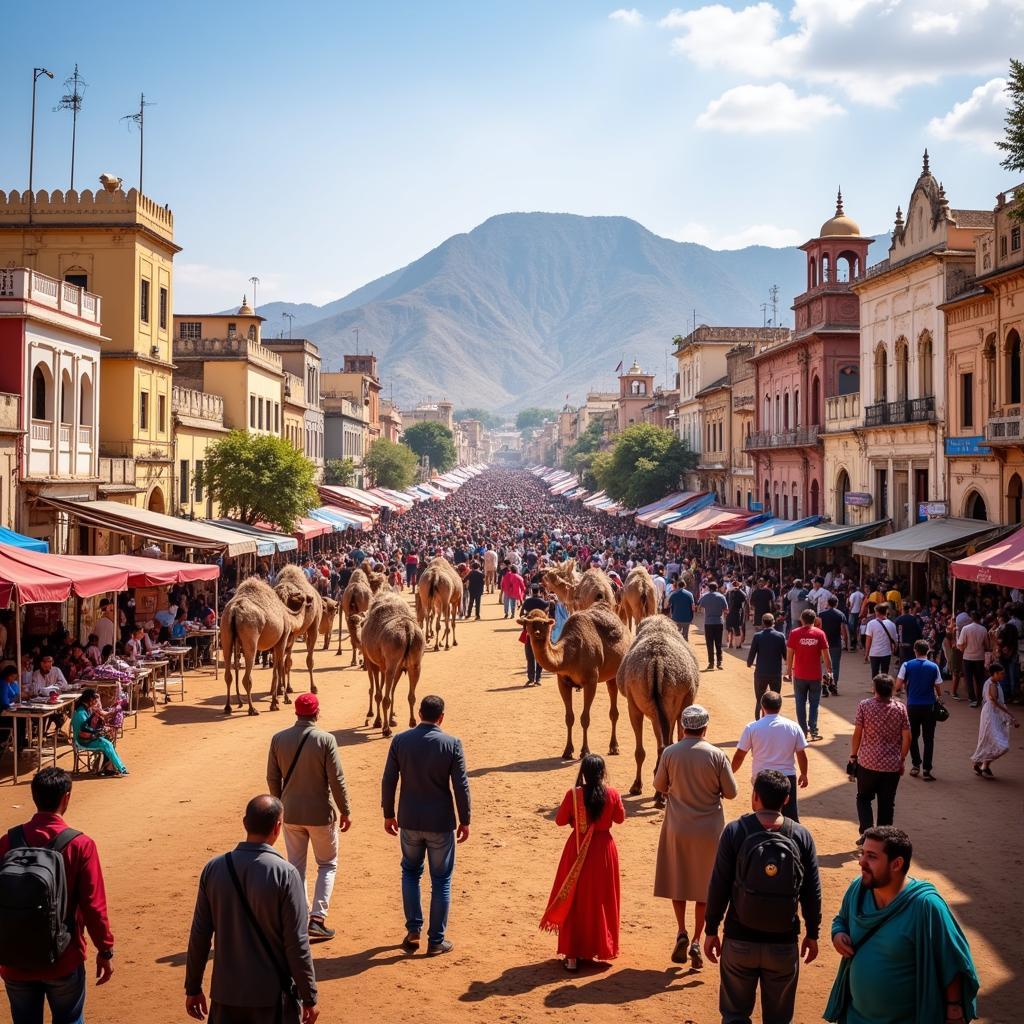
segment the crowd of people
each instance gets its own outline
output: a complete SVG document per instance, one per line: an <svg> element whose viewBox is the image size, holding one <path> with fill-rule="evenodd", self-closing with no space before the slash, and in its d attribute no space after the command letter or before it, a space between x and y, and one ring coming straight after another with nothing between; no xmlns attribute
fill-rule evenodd
<svg viewBox="0 0 1024 1024"><path fill-rule="evenodd" d="M682 711L680 738L661 755L654 784L665 803L653 883L654 896L671 901L677 928L669 957L698 971L717 963L723 1024L750 1021L759 989L764 1021L792 1021L801 965L817 958L823 904L814 834L800 819L798 793L808 785L808 747L819 740L819 700L838 696L843 655L859 652L871 666L872 692L856 708L848 771L854 780L858 873L831 921L830 938L842 962L823 1017L848 1024L974 1020L979 981L965 936L934 886L910 876L914 845L906 829L895 826L895 797L909 755L912 775L935 781L935 730L945 683L983 704L975 772L991 779L991 764L1008 749L1024 635L1019 595L972 594L955 610L945 594L914 602L897 580L877 575L862 588L849 564L821 565L810 581L666 535L549 495L535 478L524 472L492 470L442 502L425 503L300 564L321 592L339 599L356 567L373 566L401 593L436 556L452 561L466 580L464 617L477 620L485 596L501 603L505 619L542 607L556 619L553 643L570 612L544 589L544 570L569 560L605 572L616 589L639 564L649 569L663 613L687 640L694 622L702 623L707 672L723 668L723 650L739 651L752 671L753 713L730 758L707 739L711 711L694 703ZM312 944L334 938L329 916L338 860L338 835L351 825L348 791L336 742L319 724L318 697L304 693L295 700L296 723L273 736L268 753L265 794L254 797L244 812L245 841L207 864L200 876L185 973L186 1012L198 1020L313 1023L319 1012ZM455 948L447 930L457 846L471 837L470 779L461 742L443 730L445 701L433 693L420 700L418 726L393 737L380 779L383 828L399 840L405 948L437 956ZM620 886L614 829L628 826L629 806L609 784L603 759L589 753L554 816L569 832L539 924L556 933L566 971L620 955ZM113 947L95 846L78 834L59 849L71 902L81 912L61 957L44 968L23 966L0 936L0 961L15 1024L38 1020L43 1001L80 1013L85 994L83 925L97 947L100 981L111 975ZM38 814L0 848L37 846L63 836L72 779L59 769L43 769L32 783ZM749 757L753 792L750 810L726 825L725 803L739 795L736 774ZM102 725L91 699L76 710L80 736ZM525 643L527 686L541 685L542 672ZM208 1002L203 980L213 939L218 943ZM432 887L426 916L419 895L424 866ZM305 887L310 851L317 868L311 901ZM791 683L795 716L783 715L783 688ZM283 832L285 858L273 848Z"/></svg>

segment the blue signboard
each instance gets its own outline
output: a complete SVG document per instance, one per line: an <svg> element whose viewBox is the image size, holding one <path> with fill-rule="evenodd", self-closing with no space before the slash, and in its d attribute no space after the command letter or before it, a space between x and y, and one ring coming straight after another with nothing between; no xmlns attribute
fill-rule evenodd
<svg viewBox="0 0 1024 1024"><path fill-rule="evenodd" d="M991 448L984 443L984 434L975 436L949 437L945 438L945 457L958 457L987 456L991 454Z"/></svg>
<svg viewBox="0 0 1024 1024"><path fill-rule="evenodd" d="M764 511L763 502L753 501L748 501L749 511L759 513Z"/></svg>
<svg viewBox="0 0 1024 1024"><path fill-rule="evenodd" d="M874 498L872 494L863 492L846 492L844 495L844 504L849 506L864 507L868 507L872 506L874 502Z"/></svg>

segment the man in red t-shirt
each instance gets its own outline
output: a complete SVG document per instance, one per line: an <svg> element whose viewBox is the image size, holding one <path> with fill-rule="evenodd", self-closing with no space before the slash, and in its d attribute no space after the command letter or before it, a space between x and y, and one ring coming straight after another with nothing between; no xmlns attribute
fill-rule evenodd
<svg viewBox="0 0 1024 1024"><path fill-rule="evenodd" d="M85 929L97 948L96 970L97 984L102 985L111 978L114 940L108 920L103 877L95 842L79 833L60 852L64 860L69 909L75 909L71 941L64 952L50 968L31 971L0 965L0 970L11 1006L13 1024L42 1020L44 1000L49 1003L53 1020L81 1021L86 993L86 974L84 966L86 952ZM47 845L68 828L63 817L70 800L72 782L67 772L58 768L46 768L37 773L30 788L38 812L22 827L26 843L31 846ZM10 849L10 835L0 835L0 859Z"/></svg>
<svg viewBox="0 0 1024 1024"><path fill-rule="evenodd" d="M826 634L814 624L816 616L814 610L806 609L801 613L801 625L791 630L787 642L787 674L785 678L793 681L796 719L807 738L815 740L822 739L817 728L818 712L822 686L822 663L827 674L831 677L831 661ZM809 701L810 708L808 721L807 705Z"/></svg>

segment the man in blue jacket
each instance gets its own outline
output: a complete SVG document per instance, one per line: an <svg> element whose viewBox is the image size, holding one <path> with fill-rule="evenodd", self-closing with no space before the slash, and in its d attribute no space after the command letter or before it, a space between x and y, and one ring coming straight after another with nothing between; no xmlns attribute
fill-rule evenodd
<svg viewBox="0 0 1024 1024"><path fill-rule="evenodd" d="M470 838L470 793L461 740L442 731L445 706L442 697L431 695L424 697L419 708L420 725L393 738L382 779L382 806L386 833L399 836L402 850L402 890L407 933L402 946L410 952L419 948L423 919L419 885L426 857L431 879L431 898L428 929L428 956L450 952L454 945L445 938L455 860L455 845ZM394 803L400 778L401 786L397 816Z"/></svg>

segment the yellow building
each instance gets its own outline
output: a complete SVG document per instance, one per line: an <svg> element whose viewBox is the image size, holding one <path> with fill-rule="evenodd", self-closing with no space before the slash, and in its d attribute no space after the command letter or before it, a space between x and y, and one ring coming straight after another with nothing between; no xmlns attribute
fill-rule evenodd
<svg viewBox="0 0 1024 1024"><path fill-rule="evenodd" d="M171 311L173 307L173 257L181 248L174 243L172 211L134 190L124 192L120 180L104 174L100 190L37 192L30 212L27 193L0 191L0 265L25 266L103 296L103 324L106 337L101 358L101 393L121 397L125 400L105 402L100 423L99 448L102 468L123 479L131 466L135 487L109 494L160 512L170 508L173 452L169 406L172 382L171 345Z"/></svg>
<svg viewBox="0 0 1024 1024"><path fill-rule="evenodd" d="M219 504L214 500L206 482L205 469L208 448L223 437L228 431L224 424L224 401L220 396L176 386L172 390L171 402L175 444L175 467L174 514L196 518L211 518L220 516Z"/></svg>
<svg viewBox="0 0 1024 1024"><path fill-rule="evenodd" d="M263 339L264 347L280 355L285 376L283 392L283 413L285 425L283 436L290 437L288 430L299 430L292 442L316 466L316 481L322 480L325 458L324 431L324 415L320 396L321 382L321 360L319 348L307 339L291 338Z"/></svg>
<svg viewBox="0 0 1024 1024"><path fill-rule="evenodd" d="M223 421L226 428L281 436L284 374L281 357L261 343L261 326L263 318L254 313L245 300L236 314L183 314L174 316L174 342L175 384L223 398Z"/></svg>
<svg viewBox="0 0 1024 1024"><path fill-rule="evenodd" d="M15 491L18 481L18 450L21 444L22 434L20 412L20 395L0 391L0 525L9 529L15 529Z"/></svg>

